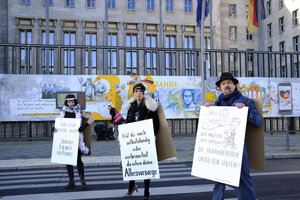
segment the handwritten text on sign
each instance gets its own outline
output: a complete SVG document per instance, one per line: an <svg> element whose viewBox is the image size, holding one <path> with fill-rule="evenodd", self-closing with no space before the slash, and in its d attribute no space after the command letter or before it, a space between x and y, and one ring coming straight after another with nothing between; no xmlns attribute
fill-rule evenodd
<svg viewBox="0 0 300 200"><path fill-rule="evenodd" d="M136 122L130 123L119 126L119 134L121 157L122 162L123 178L124 181L131 180L156 179L160 178L156 151L154 134L153 125L152 119Z"/></svg>
<svg viewBox="0 0 300 200"><path fill-rule="evenodd" d="M208 107L202 106L200 111L199 122L194 152L192 171L192 175L211 180L235 186L239 185L240 174L244 143L245 134L247 119L248 108L246 107L239 109L235 107L215 106Z"/></svg>
<svg viewBox="0 0 300 200"><path fill-rule="evenodd" d="M80 119L60 118L55 119L55 127L57 131L58 132L54 133L52 151L51 162L62 164L76 165L77 161L78 148L79 138L79 134L78 129L80 125L81 121Z"/></svg>

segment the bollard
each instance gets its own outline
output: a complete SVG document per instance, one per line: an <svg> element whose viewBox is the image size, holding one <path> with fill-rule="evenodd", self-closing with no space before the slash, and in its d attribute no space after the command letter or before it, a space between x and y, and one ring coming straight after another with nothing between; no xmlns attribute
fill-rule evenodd
<svg viewBox="0 0 300 200"><path fill-rule="evenodd" d="M289 151L290 150L289 143L289 122L287 117L286 120L286 150Z"/></svg>

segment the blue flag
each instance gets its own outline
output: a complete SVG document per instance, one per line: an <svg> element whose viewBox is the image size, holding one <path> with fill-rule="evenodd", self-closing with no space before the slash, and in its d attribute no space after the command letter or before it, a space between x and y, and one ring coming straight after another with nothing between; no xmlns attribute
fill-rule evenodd
<svg viewBox="0 0 300 200"><path fill-rule="evenodd" d="M201 25L202 9L202 2L203 0L202 0L198 0L197 8L196 12L196 16L197 26L200 27ZM209 1L207 0L205 0L203 1L205 1L205 6L204 21L205 19L208 15L209 11Z"/></svg>

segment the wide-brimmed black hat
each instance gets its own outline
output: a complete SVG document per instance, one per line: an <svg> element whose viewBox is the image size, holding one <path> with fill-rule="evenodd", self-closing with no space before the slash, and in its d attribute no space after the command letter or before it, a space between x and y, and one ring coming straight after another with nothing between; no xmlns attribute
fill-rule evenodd
<svg viewBox="0 0 300 200"><path fill-rule="evenodd" d="M225 73L222 73L220 79L215 83L217 87L220 87L220 83L225 80L231 79L235 85L239 83L239 81L235 78L234 78L232 74L227 72L223 72Z"/></svg>

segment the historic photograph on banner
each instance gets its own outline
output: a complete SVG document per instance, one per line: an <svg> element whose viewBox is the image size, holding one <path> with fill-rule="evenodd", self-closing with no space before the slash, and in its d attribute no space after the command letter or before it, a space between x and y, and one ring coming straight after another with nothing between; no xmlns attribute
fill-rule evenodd
<svg viewBox="0 0 300 200"><path fill-rule="evenodd" d="M219 106L213 106L209 107L201 106L196 140L195 145L193 162L191 175L235 186L239 186L240 175L243 152L245 133L247 120L248 108L244 107L240 109L235 107Z"/></svg>
<svg viewBox="0 0 300 200"><path fill-rule="evenodd" d="M119 136L122 165L123 179L124 181L133 180L156 179L160 179L159 171L155 141L155 139L152 119L148 119L150 120L146 120L125 124L119 126Z"/></svg>
<svg viewBox="0 0 300 200"><path fill-rule="evenodd" d="M62 118L56 118L55 123L55 127L56 131L53 136L53 142L52 149L51 162L61 164L76 165L77 163L78 146L79 140L79 134L78 130L80 126L81 121L80 119Z"/></svg>

